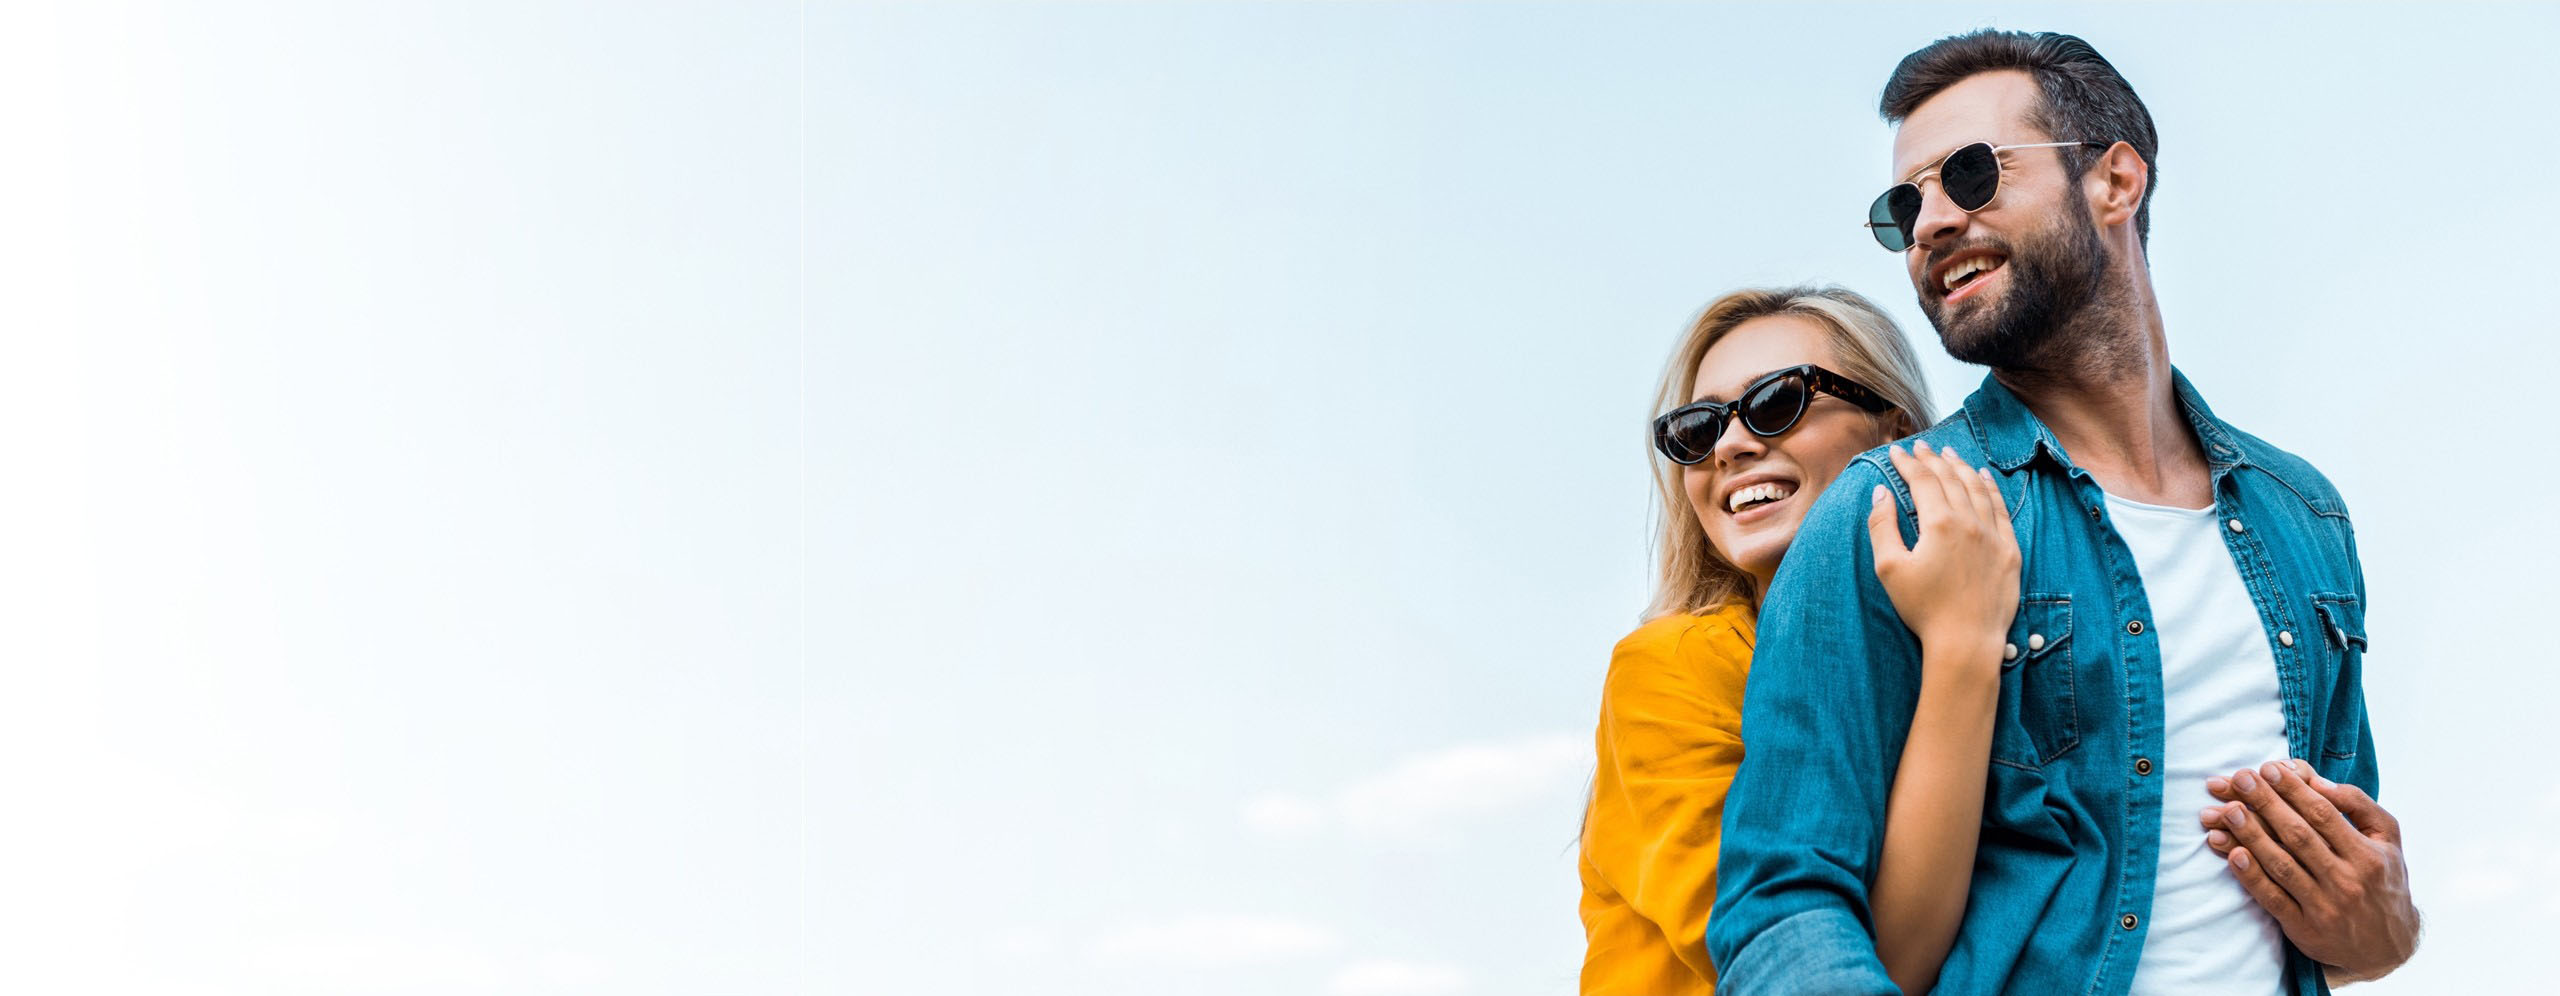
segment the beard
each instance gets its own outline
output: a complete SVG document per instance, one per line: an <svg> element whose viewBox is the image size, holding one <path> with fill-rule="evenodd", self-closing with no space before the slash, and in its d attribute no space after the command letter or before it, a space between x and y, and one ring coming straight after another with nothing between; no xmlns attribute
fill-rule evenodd
<svg viewBox="0 0 2560 996"><path fill-rule="evenodd" d="M1965 362L2005 369L2031 369L2079 334L2080 319L2102 296L2111 255L2092 222L2081 210L2064 210L2065 222L2056 230L2051 228L2015 243L1993 238L1971 240L1939 250L1923 273L1935 268L1935 259L1983 246L2007 254L2002 269L2009 285L1998 305L1951 319L1946 313L1943 288L1924 289L1920 304L1952 357Z"/></svg>

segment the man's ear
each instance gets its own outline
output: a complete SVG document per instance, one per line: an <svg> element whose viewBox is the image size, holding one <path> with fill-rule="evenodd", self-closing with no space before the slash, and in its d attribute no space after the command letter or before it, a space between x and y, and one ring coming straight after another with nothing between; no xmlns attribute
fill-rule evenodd
<svg viewBox="0 0 2560 996"><path fill-rule="evenodd" d="M2131 224L2139 211L2149 183L2149 166L2128 142L2118 141L2105 150L2098 162L2086 175L2083 187L2091 198L2097 223L2102 226Z"/></svg>

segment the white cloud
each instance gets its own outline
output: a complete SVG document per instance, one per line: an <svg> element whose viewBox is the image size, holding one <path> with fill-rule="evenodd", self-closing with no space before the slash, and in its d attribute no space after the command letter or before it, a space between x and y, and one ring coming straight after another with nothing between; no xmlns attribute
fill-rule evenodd
<svg viewBox="0 0 2560 996"><path fill-rule="evenodd" d="M2457 852L2446 886L2453 900L2472 904L2494 904L2516 900L2539 899L2548 912L2560 913L2560 853L2550 848L2542 829L2560 822L2560 787L2553 787L2540 802L2538 813L2520 822L2530 830L2509 830L2487 840L2468 843Z"/></svg>
<svg viewBox="0 0 2560 996"><path fill-rule="evenodd" d="M509 969L495 952L464 937L347 931L343 932L305 932L279 936L246 953L250 963L261 976L282 987L342 991L379 988L387 978L421 989L485 990L502 987L510 977L522 974Z"/></svg>
<svg viewBox="0 0 2560 996"><path fill-rule="evenodd" d="M1038 927L1024 926L1001 932L996 941L997 952L1008 959L1044 961L1054 957L1064 946L1053 932Z"/></svg>
<svg viewBox="0 0 2560 996"><path fill-rule="evenodd" d="M1243 821L1250 830L1267 835L1285 837L1299 836L1322 828L1328 820L1323 804L1302 797L1283 793L1269 793L1248 801L1243 810Z"/></svg>
<svg viewBox="0 0 2560 996"><path fill-rule="evenodd" d="M1489 813L1544 799L1581 783L1593 763L1588 735L1557 733L1515 740L1462 745L1404 758L1379 773L1357 780L1321 800L1284 793L1266 793L1247 802L1240 815L1248 829L1270 836L1301 836L1332 824L1360 837L1425 838L1465 817Z"/></svg>
<svg viewBox="0 0 2560 996"><path fill-rule="evenodd" d="M1467 986L1464 974L1453 966L1388 960L1366 960L1346 966L1332 978L1328 991L1336 996L1438 996L1460 992Z"/></svg>
<svg viewBox="0 0 2560 996"><path fill-rule="evenodd" d="M1292 921L1248 916L1200 915L1173 921L1128 926L1099 935L1085 947L1088 961L1105 965L1212 967L1272 962L1328 952L1340 946L1341 937L1329 929Z"/></svg>

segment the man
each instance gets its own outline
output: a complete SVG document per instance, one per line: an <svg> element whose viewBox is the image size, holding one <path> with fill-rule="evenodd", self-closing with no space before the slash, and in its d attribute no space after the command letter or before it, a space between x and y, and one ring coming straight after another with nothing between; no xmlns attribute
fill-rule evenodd
<svg viewBox="0 0 2560 996"><path fill-rule="evenodd" d="M1897 128L1893 188L1874 207L1878 241L1903 253L1921 303L1952 355L1993 369L1962 409L1918 438L1991 468L2013 512L2023 558L2021 607L2001 657L1980 843L1968 901L1935 985L1953 993L2310 993L2393 970L2413 952L2419 918L2409 899L2396 824L2372 802L2379 775L2360 685L2365 589L2348 512L2329 482L2306 462L2218 420L2170 360L2145 256L2157 139L2147 110L2113 67L2077 37L1986 30L1939 41L1905 58L1886 85L1881 111ZM1873 574L1873 543L1916 540L1908 487L1878 450L1861 456L1811 509L1763 607L1742 718L1746 756L1727 802L1718 898L1705 939L1727 992L1895 993L1871 943L1867 904L1890 787L1922 679L1918 647Z"/></svg>

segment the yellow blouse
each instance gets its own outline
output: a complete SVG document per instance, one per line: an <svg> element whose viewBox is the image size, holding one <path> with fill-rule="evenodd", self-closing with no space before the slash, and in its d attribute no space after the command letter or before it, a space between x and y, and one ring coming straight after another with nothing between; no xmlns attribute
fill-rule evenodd
<svg viewBox="0 0 2560 996"><path fill-rule="evenodd" d="M1710 996L1716 976L1703 942L1714 893L1722 807L1743 753L1740 735L1741 706L1754 637L1754 621L1747 607L1730 605L1701 615L1673 614L1646 623L1616 645L1605 684L1596 738L1598 763L1581 841L1579 868L1584 890L1579 908L1589 943L1580 983L1583 996Z"/></svg>

